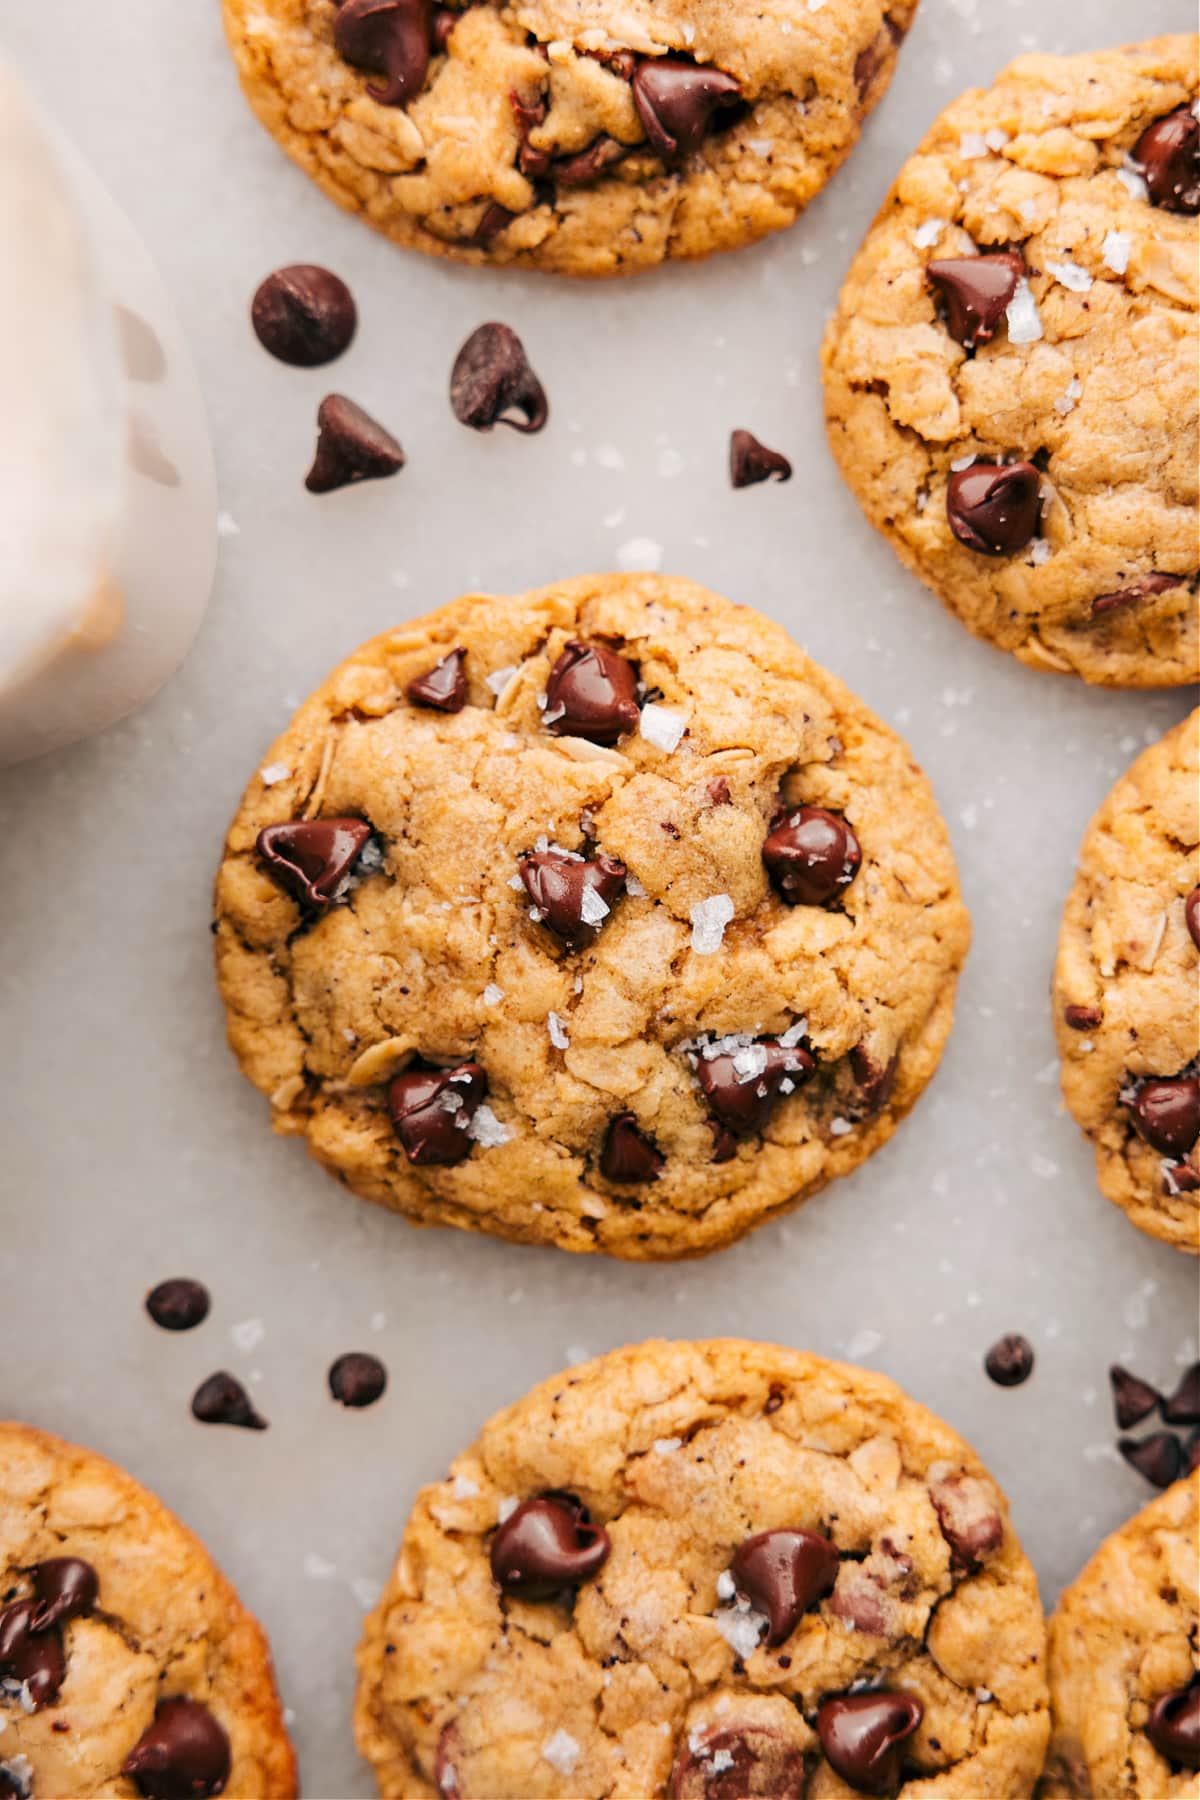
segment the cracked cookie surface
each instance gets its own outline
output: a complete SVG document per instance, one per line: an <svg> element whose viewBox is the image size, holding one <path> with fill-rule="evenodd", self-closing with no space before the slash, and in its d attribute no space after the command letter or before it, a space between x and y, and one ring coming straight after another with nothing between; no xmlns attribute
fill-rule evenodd
<svg viewBox="0 0 1200 1800"><path fill-rule="evenodd" d="M245 93L267 130L333 199L403 245L465 261L531 267L584 276L612 275L744 244L790 224L840 164L858 136L862 119L887 89L899 43L916 11L916 0L767 0L494 0L449 10L413 0L378 0L427 39L432 55L409 60L404 102L386 105L376 95L390 91L340 54L354 0L341 13L331 0L224 0L226 27ZM725 92L715 98L664 86L661 67L716 73ZM647 64L661 70L639 99Z"/></svg>
<svg viewBox="0 0 1200 1800"><path fill-rule="evenodd" d="M903 170L852 266L823 347L828 432L834 455L867 516L903 559L970 629L1034 667L1113 686L1174 685L1196 679L1198 646L1196 513L1197 186L1180 197L1158 180L1148 189L1149 129L1163 119L1195 123L1198 39L1180 35L1086 57L1021 57L987 90L969 90L941 116ZM996 526L998 507L979 495L980 465L1020 464L1028 489L982 548L972 525ZM964 264L979 253L993 259L984 276ZM964 280L976 294L964 320ZM938 282L929 264L952 264Z"/></svg>
<svg viewBox="0 0 1200 1800"><path fill-rule="evenodd" d="M201 1545L149 1492L103 1458L22 1424L0 1422L0 1794L64 1800L190 1792L289 1800L297 1794L295 1760L284 1726L266 1639ZM30 1606L54 1591L74 1596L58 1624L27 1620ZM133 1757L141 1770L140 1780L122 1770ZM63 1558L71 1558L73 1580L62 1580ZM188 1703L181 1722L177 1702ZM57 1583L45 1573L58 1567Z"/></svg>
<svg viewBox="0 0 1200 1800"><path fill-rule="evenodd" d="M1079 870L1063 913L1053 985L1054 1018L1066 1104L1094 1146L1099 1187L1141 1230L1194 1254L1200 1251L1200 1024L1197 999L1200 964L1200 811L1198 755L1200 712L1193 713L1142 754L1111 791L1089 826L1080 851Z"/></svg>
<svg viewBox="0 0 1200 1800"><path fill-rule="evenodd" d="M1048 1732L1043 1623L1035 1579L1009 1522L1005 1500L962 1439L883 1377L787 1349L735 1340L632 1346L555 1377L491 1421L446 1477L418 1495L392 1574L360 1647L357 1736L385 1796L414 1800L707 1796L760 1795L828 1800L865 1791L830 1766L829 1712L853 1685L885 1690L920 1718L889 1770L875 1769L878 1793L1027 1797L1041 1765ZM513 1507L549 1494L585 1507L601 1544L562 1592L534 1600L511 1591ZM829 1561L820 1580L795 1587L762 1567L762 1533L787 1547L798 1538Z"/></svg>
<svg viewBox="0 0 1200 1800"><path fill-rule="evenodd" d="M365 645L319 688L264 759L230 830L216 891L216 959L231 1043L247 1075L271 1100L276 1130L304 1135L312 1152L355 1191L414 1219L639 1259L696 1254L722 1245L855 1167L884 1142L933 1074L951 1023L954 989L970 932L945 829L928 784L901 741L766 619L683 580L619 574L571 580L516 599L472 595ZM317 825L330 904L277 866L288 820Z"/></svg>

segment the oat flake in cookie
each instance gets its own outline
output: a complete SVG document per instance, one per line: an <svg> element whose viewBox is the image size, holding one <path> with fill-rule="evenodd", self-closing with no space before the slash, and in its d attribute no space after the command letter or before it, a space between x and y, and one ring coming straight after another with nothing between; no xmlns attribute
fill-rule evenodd
<svg viewBox="0 0 1200 1800"><path fill-rule="evenodd" d="M696 1254L721 1246L857 1166L886 1140L934 1072L948 1031L969 928L942 819L908 748L765 618L680 579L617 575L576 579L515 598L472 595L362 646L305 704L250 783L228 837L216 893L216 958L231 1042L246 1074L270 1099L276 1129L305 1137L313 1154L355 1191L411 1218L638 1259ZM430 701L430 683L440 693L453 657L454 710Z"/></svg>
<svg viewBox="0 0 1200 1800"><path fill-rule="evenodd" d="M1200 879L1199 711L1144 752L1114 787L1089 826L1061 924L1052 998L1066 1104L1093 1144L1100 1188L1141 1230L1194 1254L1200 1252L1200 951L1189 923L1189 900Z"/></svg>
<svg viewBox="0 0 1200 1800"><path fill-rule="evenodd" d="M1196 37L1179 36L1080 57L1025 56L1003 71L991 89L966 92L939 118L901 173L850 270L823 348L828 433L834 455L863 509L903 559L972 631L1034 667L1120 688L1184 684L1197 676L1197 280L1200 179Z"/></svg>
<svg viewBox="0 0 1200 1800"><path fill-rule="evenodd" d="M197 1540L145 1489L101 1457L19 1423L0 1423L0 1794L43 1799L141 1794L151 1800L216 1796L290 1800L298 1792L295 1759L284 1726L266 1639Z"/></svg>
<svg viewBox="0 0 1200 1800"><path fill-rule="evenodd" d="M633 1346L561 1374L494 1418L443 1479L418 1495L393 1571L359 1648L358 1743L390 1800L596 1800L613 1795L659 1800L810 1800L935 1792L946 1800L1016 1800L1031 1793L1048 1737L1043 1622L1036 1584L995 1483L957 1435L883 1377L783 1348L729 1340Z"/></svg>
<svg viewBox="0 0 1200 1800"><path fill-rule="evenodd" d="M247 98L271 134L332 198L405 246L466 261L532 267L583 276L612 275L745 244L791 223L847 156L865 117L886 89L917 0L671 0L460 0L452 6L409 0L223 0L227 32Z"/></svg>

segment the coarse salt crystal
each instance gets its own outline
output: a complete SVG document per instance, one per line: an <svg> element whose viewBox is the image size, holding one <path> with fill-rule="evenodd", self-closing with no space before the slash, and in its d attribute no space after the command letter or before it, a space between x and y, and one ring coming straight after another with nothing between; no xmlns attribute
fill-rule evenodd
<svg viewBox="0 0 1200 1800"><path fill-rule="evenodd" d="M249 1354L262 1342L265 1336L265 1327L261 1318L250 1318L232 1327L230 1334L232 1342L239 1351Z"/></svg>
<svg viewBox="0 0 1200 1800"><path fill-rule="evenodd" d="M680 1448L683 1440L677 1437L654 1439L652 1447L655 1452L661 1454L669 1454Z"/></svg>
<svg viewBox="0 0 1200 1800"><path fill-rule="evenodd" d="M830 1126L830 1134L834 1137L839 1137L849 1134L853 1129L852 1123L839 1115L832 1120Z"/></svg>
<svg viewBox="0 0 1200 1800"><path fill-rule="evenodd" d="M945 220L938 218L933 218L923 223L913 234L913 242L916 247L921 249L931 247L937 240L946 224Z"/></svg>
<svg viewBox="0 0 1200 1800"><path fill-rule="evenodd" d="M564 1050L569 1047L570 1039L565 1027L556 1012L550 1011L547 1018L547 1026L551 1042L556 1048Z"/></svg>
<svg viewBox="0 0 1200 1800"><path fill-rule="evenodd" d="M731 1600L736 1594L736 1584L729 1571L724 1571L717 1577L716 1588L718 1598L725 1600Z"/></svg>
<svg viewBox="0 0 1200 1800"><path fill-rule="evenodd" d="M509 1128L502 1123L486 1103L480 1103L466 1129L469 1137L483 1148L497 1147L509 1141L511 1134Z"/></svg>
<svg viewBox="0 0 1200 1800"><path fill-rule="evenodd" d="M507 666L492 672L486 676L486 683L497 698L501 698L519 671L518 666Z"/></svg>
<svg viewBox="0 0 1200 1800"><path fill-rule="evenodd" d="M988 155L988 147L985 137L981 134L973 132L963 133L960 139L960 155L963 159L972 160L982 158Z"/></svg>
<svg viewBox="0 0 1200 1800"><path fill-rule="evenodd" d="M1048 561L1052 553L1050 543L1044 539L1036 539L1032 545L1029 560L1033 566L1042 566Z"/></svg>
<svg viewBox="0 0 1200 1800"><path fill-rule="evenodd" d="M260 778L264 786L272 786L288 778L292 772L289 766L281 762L274 762L266 765L260 770Z"/></svg>
<svg viewBox="0 0 1200 1800"><path fill-rule="evenodd" d="M454 1499L461 1501L476 1497L480 1491L477 1483L463 1475L457 1475L454 1480L452 1486L452 1495Z"/></svg>
<svg viewBox="0 0 1200 1800"><path fill-rule="evenodd" d="M1105 266L1117 274L1124 274L1128 267L1133 240L1129 234L1110 229L1104 238L1101 249Z"/></svg>
<svg viewBox="0 0 1200 1800"><path fill-rule="evenodd" d="M668 753L676 749L687 727L687 715L662 706L654 702L648 702L641 708L640 721L640 732L642 737Z"/></svg>
<svg viewBox="0 0 1200 1800"><path fill-rule="evenodd" d="M739 1659L744 1661L756 1650L768 1621L765 1616L754 1611L747 1602L738 1601L731 1607L719 1610L712 1615L716 1627Z"/></svg>
<svg viewBox="0 0 1200 1800"><path fill-rule="evenodd" d="M951 461L950 467L953 472L959 472L972 466L976 460L975 453L971 453L955 459Z"/></svg>
<svg viewBox="0 0 1200 1800"><path fill-rule="evenodd" d="M631 896L638 897L645 897L647 892L644 886L637 877L632 874L627 874L626 881L626 893Z"/></svg>
<svg viewBox="0 0 1200 1800"><path fill-rule="evenodd" d="M1072 412L1083 391L1081 383L1077 377L1073 377L1062 395L1054 401L1055 410L1062 416L1067 416Z"/></svg>
<svg viewBox="0 0 1200 1800"><path fill-rule="evenodd" d="M556 1729L549 1739L542 1746L541 1756L563 1776L570 1776L576 1768L582 1754L582 1749L578 1741L561 1727Z"/></svg>
<svg viewBox="0 0 1200 1800"><path fill-rule="evenodd" d="M1034 343L1043 337L1043 330L1036 302L1027 279L1021 277L1006 310L1009 340L1013 344Z"/></svg>
<svg viewBox="0 0 1200 1800"><path fill-rule="evenodd" d="M984 135L984 139L987 146L992 152L998 152L1004 148L1010 140L1008 134L1000 128L992 127Z"/></svg>
<svg viewBox="0 0 1200 1800"><path fill-rule="evenodd" d="M597 889L590 887L583 887L580 903L580 916L583 923L593 926L599 925L608 916L611 909Z"/></svg>
<svg viewBox="0 0 1200 1800"><path fill-rule="evenodd" d="M482 996L485 1003L490 1006L498 1005L505 997L504 990L494 983L489 983L485 988Z"/></svg>
<svg viewBox="0 0 1200 1800"><path fill-rule="evenodd" d="M518 1508L520 1502L514 1495L503 1498L498 1504L497 1513L498 1522L502 1524L506 1522Z"/></svg>
<svg viewBox="0 0 1200 1800"><path fill-rule="evenodd" d="M617 557L618 565L624 572L655 572L661 568L663 557L663 546L649 537L634 537L618 548Z"/></svg>
<svg viewBox="0 0 1200 1800"><path fill-rule="evenodd" d="M807 1018L801 1018L785 1031L778 1040L781 1047L785 1049L793 1048L801 1042L807 1031Z"/></svg>
<svg viewBox="0 0 1200 1800"><path fill-rule="evenodd" d="M726 927L736 915L732 898L725 894L719 894L694 904L690 910L692 929L691 947L698 955L712 955L721 948Z"/></svg>
<svg viewBox="0 0 1200 1800"><path fill-rule="evenodd" d="M1135 166L1128 166L1116 170L1117 177L1133 199L1145 202L1149 202L1149 189L1143 174Z"/></svg>
<svg viewBox="0 0 1200 1800"><path fill-rule="evenodd" d="M1093 278L1086 270L1069 258L1062 261L1046 261L1046 269L1061 285L1074 292L1087 292L1093 284Z"/></svg>

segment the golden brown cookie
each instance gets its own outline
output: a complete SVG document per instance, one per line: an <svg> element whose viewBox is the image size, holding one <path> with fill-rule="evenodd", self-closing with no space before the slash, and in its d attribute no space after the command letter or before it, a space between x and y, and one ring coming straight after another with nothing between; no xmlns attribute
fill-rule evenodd
<svg viewBox="0 0 1200 1800"><path fill-rule="evenodd" d="M1192 1254L1200 1252L1200 812L1199 711L1144 752L1115 786L1089 826L1061 926L1053 990L1054 1018L1066 1104L1094 1145L1100 1189L1141 1229Z"/></svg>
<svg viewBox="0 0 1200 1800"><path fill-rule="evenodd" d="M295 1760L284 1726L266 1638L200 1544L149 1492L103 1458L22 1424L0 1423L0 1795L12 1800L85 1800L93 1796L148 1796L152 1800L225 1794L237 1800L290 1800L298 1793Z"/></svg>
<svg viewBox="0 0 1200 1800"><path fill-rule="evenodd" d="M904 560L974 632L1036 667L1111 686L1176 685L1196 679L1200 628L1197 607L1197 211L1200 206L1197 38L1181 35L1113 51L1064 58L1032 54L1013 63L988 90L969 90L940 117L901 173L850 270L823 348L828 432L834 455L863 509Z"/></svg>
<svg viewBox="0 0 1200 1800"><path fill-rule="evenodd" d="M414 1219L632 1258L684 1256L721 1246L852 1169L883 1143L934 1073L947 1033L969 930L943 820L906 746L768 620L683 580L618 574L572 580L514 599L474 594L363 646L302 707L250 783L228 837L216 893L216 958L231 1042L247 1075L270 1098L276 1130L304 1135L312 1152L355 1191Z"/></svg>
<svg viewBox="0 0 1200 1800"><path fill-rule="evenodd" d="M864 116L886 91L900 42L917 8L910 0L675 0L484 0L450 7L414 0L224 0L226 27L246 95L271 134L332 198L405 246L466 261L538 268L582 276L610 275L739 246L792 223L853 147Z"/></svg>

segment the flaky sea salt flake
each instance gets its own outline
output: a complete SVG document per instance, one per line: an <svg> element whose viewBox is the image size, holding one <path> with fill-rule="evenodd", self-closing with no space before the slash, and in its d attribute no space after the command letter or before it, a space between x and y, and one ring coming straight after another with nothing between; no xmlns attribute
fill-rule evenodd
<svg viewBox="0 0 1200 1800"><path fill-rule="evenodd" d="M549 1739L542 1746L541 1756L562 1775L568 1778L574 1771L582 1754L582 1749L578 1741L561 1727L556 1729Z"/></svg>
<svg viewBox="0 0 1200 1800"><path fill-rule="evenodd" d="M1066 259L1060 261L1047 261L1045 266L1047 271L1063 286L1072 292L1088 292L1093 284L1093 278L1086 270L1072 260Z"/></svg>
<svg viewBox="0 0 1200 1800"><path fill-rule="evenodd" d="M935 244L947 222L940 218L933 218L926 221L916 229L913 235L914 246L920 249L928 248Z"/></svg>
<svg viewBox="0 0 1200 1800"><path fill-rule="evenodd" d="M1132 246L1132 239L1129 234L1110 229L1104 238L1101 249L1105 266L1116 274L1124 274L1128 267Z"/></svg>
<svg viewBox="0 0 1200 1800"><path fill-rule="evenodd" d="M687 715L652 702L647 702L642 708L640 718L640 732L642 737L664 751L670 753L676 749L687 727Z"/></svg>
<svg viewBox="0 0 1200 1800"><path fill-rule="evenodd" d="M691 946L696 955L714 955L721 948L726 927L734 919L735 909L731 897L726 894L718 894L696 903L689 909L692 928Z"/></svg>
<svg viewBox="0 0 1200 1800"><path fill-rule="evenodd" d="M592 926L598 926L608 916L611 909L600 893L594 887L585 887L582 892L580 903L580 916L583 923Z"/></svg>
<svg viewBox="0 0 1200 1800"><path fill-rule="evenodd" d="M1043 337L1043 330L1036 302L1027 279L1021 278L1018 283L1012 299L1006 309L1009 340L1012 345L1036 342Z"/></svg>

